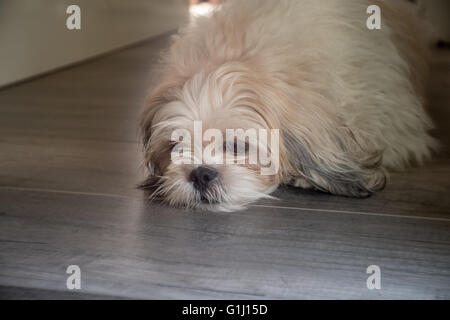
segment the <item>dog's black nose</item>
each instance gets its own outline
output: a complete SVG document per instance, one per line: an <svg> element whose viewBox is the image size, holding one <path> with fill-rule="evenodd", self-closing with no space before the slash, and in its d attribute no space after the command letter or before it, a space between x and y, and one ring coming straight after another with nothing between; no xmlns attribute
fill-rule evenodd
<svg viewBox="0 0 450 320"><path fill-rule="evenodd" d="M216 169L209 167L205 166L201 166L191 171L189 178L193 183L195 188L198 190L203 191L207 189L208 185L218 177L218 172Z"/></svg>

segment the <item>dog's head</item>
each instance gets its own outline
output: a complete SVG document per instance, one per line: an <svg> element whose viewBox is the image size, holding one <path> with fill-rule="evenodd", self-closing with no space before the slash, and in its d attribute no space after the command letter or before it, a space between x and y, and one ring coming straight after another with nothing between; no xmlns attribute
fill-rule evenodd
<svg viewBox="0 0 450 320"><path fill-rule="evenodd" d="M228 63L211 72L199 72L188 79L179 83L173 80L164 81L152 92L141 122L145 152L145 162L150 172L150 178L147 183L153 187L153 196L173 206L229 211L238 209L250 202L266 196L280 184L279 139L277 117L261 104L261 86L255 84L256 79L241 65L234 63Z"/></svg>
<svg viewBox="0 0 450 320"><path fill-rule="evenodd" d="M386 173L380 168L381 154L371 144L370 140L347 127L344 120L334 111L336 102L323 86L324 76L312 68L303 81L304 72L297 70L291 73L270 75L262 73L262 68L252 68L252 63L226 62L208 69L208 65L194 67L199 71L188 73L180 65L168 72L151 94L141 122L145 154L145 161L150 173L149 184L156 188L152 195L173 206L231 211L238 209L259 198L265 197L281 183L301 182L301 186L311 186L317 189L335 194L360 197L368 195L384 186ZM245 135L228 135L227 130L241 129ZM256 140L251 138L250 130L256 131ZM274 129L279 129L279 136L271 134ZM234 157L236 161L230 162L226 159ZM266 130L266 135L260 134L260 130ZM273 170L266 171L267 166Z"/></svg>

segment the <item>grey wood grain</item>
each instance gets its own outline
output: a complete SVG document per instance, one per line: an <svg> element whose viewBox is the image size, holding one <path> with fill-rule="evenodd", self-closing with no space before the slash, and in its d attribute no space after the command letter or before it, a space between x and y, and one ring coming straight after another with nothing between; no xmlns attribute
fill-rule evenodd
<svg viewBox="0 0 450 320"><path fill-rule="evenodd" d="M66 278L65 269L70 264L79 265L82 271L82 293L141 298L418 298L432 299L448 297L450 292L450 222L428 221L399 218L384 218L298 210L281 210L263 207L233 214L190 212L149 204L141 199L124 199L84 195L79 196L43 192L3 191L0 197L3 212L1 216L1 284L7 286L41 288L64 291ZM382 290L372 292L366 288L366 267L372 264L378 264L383 270Z"/></svg>
<svg viewBox="0 0 450 320"><path fill-rule="evenodd" d="M450 299L450 151L450 110L449 51L435 51L430 94L430 111L437 124L436 135L442 142L443 150L423 167L392 174L390 182L385 190L367 199L353 199L283 187L274 194L281 200L260 201L246 211L231 213L194 212L165 207L147 201L144 193L134 187L144 177L140 168L141 156L137 139L137 118L148 87L155 80L153 68L157 62L159 51L167 45L169 39L165 36L96 60L0 91L0 298L49 298L86 299L109 298L208 298L265 299L269 298L340 299ZM71 264L80 265L82 272L82 288L78 293L66 290L66 267ZM374 263L382 269L382 290L366 289L366 268Z"/></svg>

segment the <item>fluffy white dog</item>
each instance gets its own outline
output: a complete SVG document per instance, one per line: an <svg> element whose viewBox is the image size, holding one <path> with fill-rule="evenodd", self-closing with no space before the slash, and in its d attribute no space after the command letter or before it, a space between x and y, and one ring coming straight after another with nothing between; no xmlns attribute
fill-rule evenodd
<svg viewBox="0 0 450 320"><path fill-rule="evenodd" d="M424 96L427 68L427 46L425 26L416 14L414 5L401 1L363 0L234 0L228 0L210 17L199 18L174 36L172 45L164 55L162 79L152 91L142 117L142 129L146 164L150 172L149 183L156 188L154 195L170 205L221 210L236 210L261 197L266 197L282 183L305 188L313 188L334 194L361 197L383 188L386 180L386 169L401 169L412 162L421 163L437 144L427 132L433 125L424 110ZM173 131L181 128L192 132L195 120L202 121L204 129L279 129L279 171L272 175L260 175L260 164L182 164L171 162L171 151L176 143L171 139ZM369 30L366 25L368 6L373 4L381 7L381 29ZM235 139L224 144L237 144Z"/></svg>

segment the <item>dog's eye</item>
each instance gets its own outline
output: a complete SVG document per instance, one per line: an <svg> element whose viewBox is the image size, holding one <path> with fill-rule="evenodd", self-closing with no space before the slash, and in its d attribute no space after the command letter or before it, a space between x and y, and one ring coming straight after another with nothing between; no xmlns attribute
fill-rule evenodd
<svg viewBox="0 0 450 320"><path fill-rule="evenodd" d="M248 154L249 150L249 144L248 142L244 142L243 147L241 142L240 146L242 149L243 150L238 150L238 145L239 144L235 143L235 152L237 153Z"/></svg>
<svg viewBox="0 0 450 320"><path fill-rule="evenodd" d="M236 155L241 154L247 154L249 151L249 144L248 142L242 143L243 142L234 141L234 143L230 143L226 142L223 144L223 151L225 152L228 150L227 149L231 151ZM240 146L240 150L239 148Z"/></svg>
<svg viewBox="0 0 450 320"><path fill-rule="evenodd" d="M171 142L169 145L169 151L172 152L176 145L177 147L178 143L179 142Z"/></svg>
<svg viewBox="0 0 450 320"><path fill-rule="evenodd" d="M223 142L223 152L225 153L227 151L227 147L228 143L227 142Z"/></svg>

